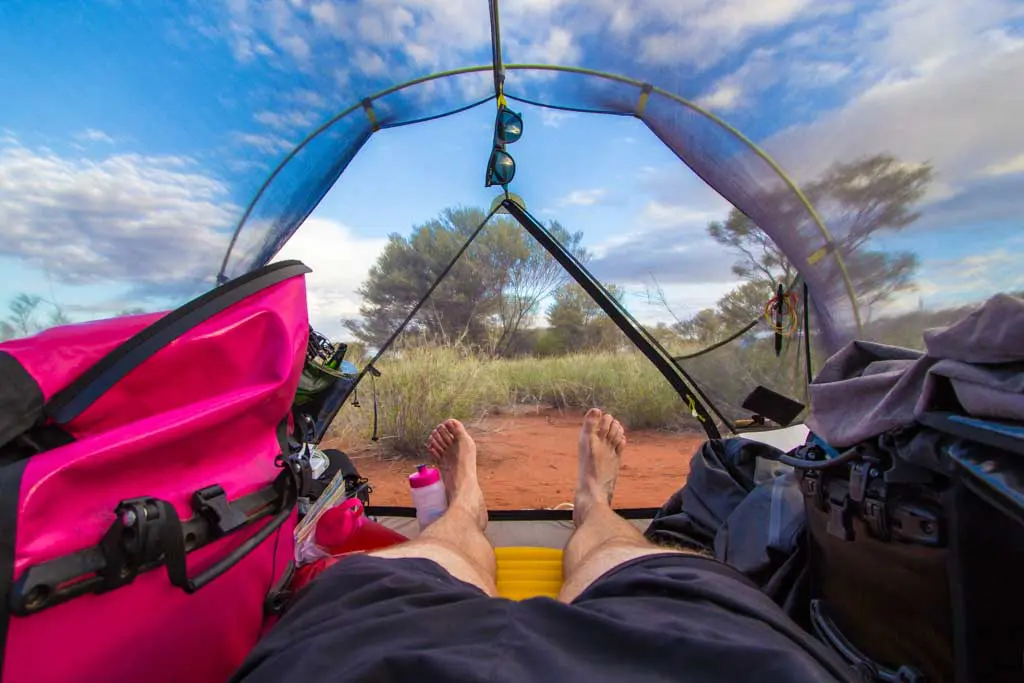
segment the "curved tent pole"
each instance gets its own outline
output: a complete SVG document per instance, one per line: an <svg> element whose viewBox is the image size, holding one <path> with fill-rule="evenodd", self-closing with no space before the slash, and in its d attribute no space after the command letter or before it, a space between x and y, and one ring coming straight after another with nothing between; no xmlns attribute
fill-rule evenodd
<svg viewBox="0 0 1024 683"><path fill-rule="evenodd" d="M736 138L768 164L787 187L793 191L801 204L805 208L825 240L826 249L834 244L834 240L817 211L802 190L771 156L738 130L719 117L696 104L671 92L629 77L578 67L537 64L504 64L501 69L551 71L596 77L637 87L643 92L641 99L645 100L647 92L655 92L672 100L706 118ZM223 282L230 257L242 228L268 187L290 161L315 138L335 123L368 103L410 87L434 80L471 73L477 73L495 69L493 65L480 65L430 74L382 90L340 112L315 129L281 160L258 190L235 227L217 277L218 284ZM833 254L839 267L851 305L858 333L863 329L854 289L845 263L840 253L834 250ZM641 111L630 112L634 116L643 119ZM448 113L466 110L463 106ZM530 103L540 106L548 106L538 102ZM411 121L400 125L408 125L417 121Z"/></svg>
<svg viewBox="0 0 1024 683"><path fill-rule="evenodd" d="M788 188L792 190L808 213L825 240L826 250L834 246L834 240L814 206L796 183L767 152L736 128L711 112L693 102L664 89L627 77L579 67L561 66L537 64L509 64L507 69L543 70L577 74L597 77L630 85L642 89L641 103L634 115L643 120L642 112L647 92L655 92L676 102L709 120L736 138L768 164ZM838 252L833 252L841 273L847 293L850 299L858 334L863 329L855 292L844 261Z"/></svg>
<svg viewBox="0 0 1024 683"><path fill-rule="evenodd" d="M257 191L239 220L234 230L217 276L217 284L221 284L227 279L225 274L231 254L243 227L267 189L288 163L313 140L333 125L353 112L376 100L399 91L422 83L447 77L490 70L491 66L476 66L440 72L417 78L381 91L352 105L329 119L312 131L289 152L275 167ZM458 113L466 108L459 108L445 114ZM488 98L478 103L487 102Z"/></svg>

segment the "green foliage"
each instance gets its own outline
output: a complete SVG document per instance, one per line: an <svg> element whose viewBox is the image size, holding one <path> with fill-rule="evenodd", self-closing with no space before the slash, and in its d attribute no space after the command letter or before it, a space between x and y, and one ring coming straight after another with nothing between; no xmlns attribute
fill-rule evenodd
<svg viewBox="0 0 1024 683"><path fill-rule="evenodd" d="M547 311L547 320L549 327L549 337L548 344L549 354L563 354L575 351L581 352L598 350L611 351L621 346L624 340L621 332L593 299L577 283L573 282L564 285L554 292L553 301ZM610 284L607 288L612 297L620 301L624 293L617 287Z"/></svg>
<svg viewBox="0 0 1024 683"><path fill-rule="evenodd" d="M559 265L511 218L495 217L490 222L445 277L408 328L408 335L438 343L464 344L499 355L509 351L518 333L536 310L540 302L568 278ZM409 238L394 233L358 293L363 297L359 320L346 320L346 326L361 341L370 346L381 346L435 281L485 218L484 212L474 208L447 209L437 218L414 228ZM571 234L555 222L548 227L578 257L585 260L587 255L580 245L582 233Z"/></svg>

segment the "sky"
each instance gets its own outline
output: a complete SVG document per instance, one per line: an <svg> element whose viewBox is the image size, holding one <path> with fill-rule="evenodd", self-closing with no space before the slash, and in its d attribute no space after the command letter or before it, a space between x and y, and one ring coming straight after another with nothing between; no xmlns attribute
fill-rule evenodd
<svg viewBox="0 0 1024 683"><path fill-rule="evenodd" d="M0 7L0 219L0 302L26 291L57 304L77 321L138 307L151 311L176 306L211 286L237 222L270 172L298 142L336 115L382 89L436 71L489 63L488 5L482 0L220 0L153 3L133 0L51 1L8 0ZM501 0L505 62L580 66L624 75L686 97L741 130L801 183L863 154L889 153L909 165L931 163L937 173L915 223L902 232L877 235L871 247L918 254L916 288L899 294L877 315L978 301L998 291L1024 288L1019 262L1024 224L1024 4L1007 0L899 0L868 2L777 0ZM644 322L670 321L711 305L737 283L729 268L735 258L706 237L706 224L726 217L731 204L692 172L638 118L557 111L513 102L524 115L525 137L510 148L519 169L511 187L535 215L584 232L594 274L627 289L627 306ZM369 123L361 107L321 134L272 182L243 229L228 269L243 272L273 229L303 223L276 257L301 259L315 270L308 280L312 323L329 335L343 335L340 319L358 314L358 287L391 232L403 234L452 205L488 207L497 193L482 187L494 113L491 101L457 115L375 133L359 148ZM733 137L661 96L651 96L646 113L682 142L685 153L722 182L775 183ZM505 84L509 94L549 104L590 109L634 108L638 89L594 78L512 69ZM374 102L375 114L387 125L437 115L493 95L489 71L422 83ZM648 303L644 293L657 282L672 311Z"/></svg>

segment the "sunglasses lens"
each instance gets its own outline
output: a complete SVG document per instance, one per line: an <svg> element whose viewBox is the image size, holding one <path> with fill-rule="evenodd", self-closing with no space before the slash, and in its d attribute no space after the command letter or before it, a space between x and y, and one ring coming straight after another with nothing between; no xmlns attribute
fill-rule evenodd
<svg viewBox="0 0 1024 683"><path fill-rule="evenodd" d="M487 186L499 185L504 186L512 182L516 171L515 161L509 154L496 148L492 153L488 164L487 177Z"/></svg>
<svg viewBox="0 0 1024 683"><path fill-rule="evenodd" d="M508 109L502 108L498 113L496 127L496 137L498 142L502 144L510 144L516 142L522 137L523 129L523 123L521 115Z"/></svg>

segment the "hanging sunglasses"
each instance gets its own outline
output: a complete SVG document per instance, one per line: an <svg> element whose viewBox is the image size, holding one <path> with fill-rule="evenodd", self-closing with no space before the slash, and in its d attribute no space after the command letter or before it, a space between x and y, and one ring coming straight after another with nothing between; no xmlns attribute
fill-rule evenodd
<svg viewBox="0 0 1024 683"><path fill-rule="evenodd" d="M486 187L490 187L496 185L505 186L511 183L515 175L516 169L516 165L514 160L508 153L496 146L493 150L489 159L487 168Z"/></svg>
<svg viewBox="0 0 1024 683"><path fill-rule="evenodd" d="M494 146L488 162L485 186L489 187L497 185L506 186L511 183L515 175L516 169L515 161L505 150L505 145L514 143L521 138L523 131L523 121L521 115L509 109L503 105L498 108L495 124L494 135Z"/></svg>
<svg viewBox="0 0 1024 683"><path fill-rule="evenodd" d="M511 144L519 140L523 133L523 120L521 115L501 105L498 110L495 125L494 139L495 145L502 145Z"/></svg>

